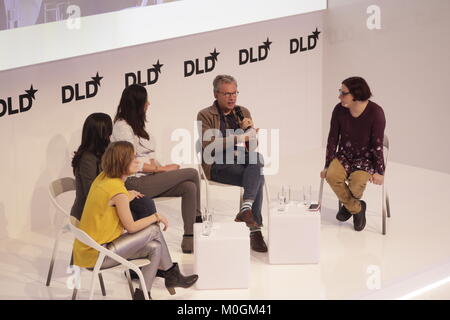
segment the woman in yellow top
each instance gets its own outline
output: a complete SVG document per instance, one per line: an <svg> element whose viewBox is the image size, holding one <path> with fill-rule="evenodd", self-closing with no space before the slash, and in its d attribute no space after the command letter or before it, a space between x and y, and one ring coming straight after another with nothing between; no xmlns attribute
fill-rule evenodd
<svg viewBox="0 0 450 320"><path fill-rule="evenodd" d="M171 294L175 294L175 287L182 287L186 288L192 286L198 279L197 275L184 276L180 273L178 264L172 262L167 246L159 226L160 222L164 224L164 232L168 226L168 221L163 215L156 213L144 218L134 221L130 210L129 202L141 194L129 193L125 187L124 182L129 175L136 172L138 163L135 159L133 144L125 141L119 141L110 144L102 157L102 166L103 170L93 182L87 197L79 227L97 242L126 259L143 258L148 258L152 263L142 268L147 288L150 289L157 273L165 279L165 285ZM99 252L75 239L73 254L74 264L81 267L94 268ZM101 268L108 268L117 265L116 261L106 257ZM143 299L144 295L140 289L136 289L133 299Z"/></svg>

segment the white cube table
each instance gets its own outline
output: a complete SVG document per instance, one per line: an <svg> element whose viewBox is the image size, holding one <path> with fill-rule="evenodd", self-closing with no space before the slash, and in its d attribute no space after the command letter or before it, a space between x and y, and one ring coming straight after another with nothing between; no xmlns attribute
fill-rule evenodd
<svg viewBox="0 0 450 320"><path fill-rule="evenodd" d="M202 236L202 224L198 223L194 224L194 272L200 276L196 284L196 289L219 289L248 288L250 283L250 245L249 230L243 222L214 222L211 234L208 236Z"/></svg>
<svg viewBox="0 0 450 320"><path fill-rule="evenodd" d="M311 264L318 263L320 256L320 211L308 211L302 203L295 203L286 205L285 211L279 211L277 203L272 203L270 208L268 230L268 251L270 264Z"/></svg>

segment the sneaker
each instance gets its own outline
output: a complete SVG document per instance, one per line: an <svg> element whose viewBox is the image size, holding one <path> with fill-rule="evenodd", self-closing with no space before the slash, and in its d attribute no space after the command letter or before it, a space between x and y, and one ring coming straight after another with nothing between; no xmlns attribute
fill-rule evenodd
<svg viewBox="0 0 450 320"><path fill-rule="evenodd" d="M361 209L359 213L355 214L353 214L354 229L357 231L361 231L365 228L366 222L365 211L366 213L366 204L364 201L360 200L361 205Z"/></svg>

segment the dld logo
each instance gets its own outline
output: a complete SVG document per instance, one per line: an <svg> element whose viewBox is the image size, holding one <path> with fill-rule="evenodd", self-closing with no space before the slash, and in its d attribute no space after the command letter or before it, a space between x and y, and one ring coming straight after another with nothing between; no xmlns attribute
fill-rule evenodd
<svg viewBox="0 0 450 320"><path fill-rule="evenodd" d="M295 38L290 40L290 54L294 54L298 52L302 52L314 49L316 46L319 39L319 35L321 32L320 33L316 27L316 30L312 32L312 34L307 36L307 47L305 42L303 42L305 38L301 37L299 39Z"/></svg>
<svg viewBox="0 0 450 320"><path fill-rule="evenodd" d="M0 118L6 114L11 115L28 111L32 108L33 102L35 99L35 94L38 90L33 88L32 84L29 90L23 90L27 93L19 96L19 108L14 108L12 96L5 99L0 99Z"/></svg>
<svg viewBox="0 0 450 320"><path fill-rule="evenodd" d="M137 71L137 73L131 72L125 74L125 87L127 87L133 84L138 84L142 86L145 86L154 84L158 81L159 75L160 73L161 75L161 67L164 65L160 63L158 59L157 64L153 64L153 68L150 68L143 72L146 72L146 80L145 78L143 83L142 78L141 71Z"/></svg>
<svg viewBox="0 0 450 320"><path fill-rule="evenodd" d="M270 46L272 42L271 43L268 37L267 39L263 44L258 47L257 52L257 56L253 56L256 55L256 51L254 54L253 48L247 49L243 49L239 50L239 65L243 65L248 63L252 63L265 60L267 57L270 50Z"/></svg>
<svg viewBox="0 0 450 320"><path fill-rule="evenodd" d="M217 57L220 53L215 48L213 52L209 53L211 55L204 58L204 63L201 67L199 59L191 60L184 61L184 75L185 77L189 77L195 74L197 75L210 72L214 70L215 66L215 64L218 60ZM204 67L204 69L201 68Z"/></svg>
<svg viewBox="0 0 450 320"><path fill-rule="evenodd" d="M62 103L69 103L75 98L76 101L87 99L94 97L98 92L98 87L101 87L100 81L104 78L99 76L98 71L95 77L91 77L92 81L87 81L85 84L85 95L80 94L80 87L78 83L73 86L67 85L62 87Z"/></svg>

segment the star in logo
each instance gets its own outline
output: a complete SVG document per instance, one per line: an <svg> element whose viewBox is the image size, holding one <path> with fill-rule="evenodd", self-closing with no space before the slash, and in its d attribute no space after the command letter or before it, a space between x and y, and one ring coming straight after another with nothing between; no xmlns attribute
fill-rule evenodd
<svg viewBox="0 0 450 320"><path fill-rule="evenodd" d="M98 71L95 77L91 77L92 80L95 80L93 81L97 84L95 85L101 86L100 81L100 80L104 78L102 77L100 77Z"/></svg>
<svg viewBox="0 0 450 320"><path fill-rule="evenodd" d="M312 32L312 33L316 40L319 40L319 34L322 32L319 32L317 27L316 26L316 30Z"/></svg>
<svg viewBox="0 0 450 320"><path fill-rule="evenodd" d="M213 57L216 62L217 60L217 56L221 53L217 52L216 47L213 52L210 52L212 59Z"/></svg>
<svg viewBox="0 0 450 320"><path fill-rule="evenodd" d="M154 67L156 72L159 73L161 73L161 67L165 64L160 64L159 60L158 58L157 64L153 64Z"/></svg>
<svg viewBox="0 0 450 320"><path fill-rule="evenodd" d="M264 42L263 43L266 49L270 50L270 46L272 43L269 39L268 37L267 40Z"/></svg>
<svg viewBox="0 0 450 320"><path fill-rule="evenodd" d="M34 89L32 84L31 87L29 90L25 90L25 91L29 96L31 98L34 100L35 100L35 93L39 90Z"/></svg>

